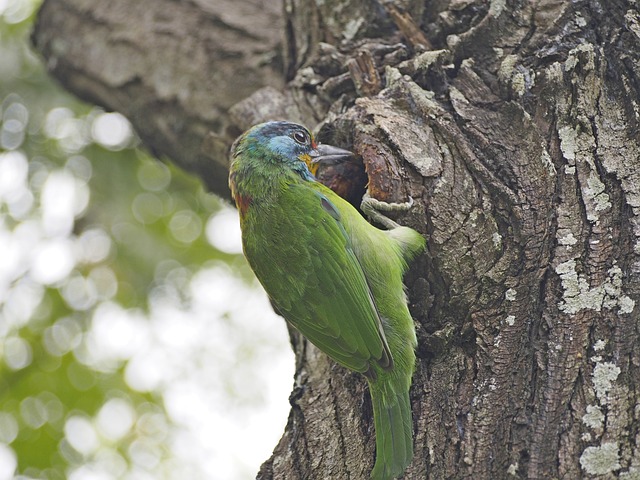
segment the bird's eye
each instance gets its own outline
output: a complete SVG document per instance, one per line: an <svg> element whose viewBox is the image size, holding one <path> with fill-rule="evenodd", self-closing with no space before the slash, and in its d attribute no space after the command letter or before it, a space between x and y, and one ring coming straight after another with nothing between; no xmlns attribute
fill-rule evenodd
<svg viewBox="0 0 640 480"><path fill-rule="evenodd" d="M306 132L298 130L294 132L292 136L294 140L298 143L302 145L308 145L310 141L309 136Z"/></svg>

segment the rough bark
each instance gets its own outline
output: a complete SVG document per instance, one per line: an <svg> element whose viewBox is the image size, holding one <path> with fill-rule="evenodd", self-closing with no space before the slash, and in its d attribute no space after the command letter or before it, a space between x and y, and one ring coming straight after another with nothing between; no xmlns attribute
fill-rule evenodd
<svg viewBox="0 0 640 480"><path fill-rule="evenodd" d="M54 75L72 91L127 114L150 148L203 175L211 189L224 195L224 150L237 132L262 119L286 117L318 128L320 139L353 149L364 158L371 195L387 201L403 201L411 194L417 205L399 221L419 229L428 238L428 252L408 274L408 293L419 336L418 361L411 395L414 412L415 458L404 478L640 478L640 327L637 304L640 286L640 142L640 15L634 1L411 0L374 4L353 0L286 0L282 21L263 6L250 13L252 28L233 28L234 41L245 42L230 59L218 39L234 21L224 20L255 5L251 1L221 3L167 2L171 15L152 15L151 0L104 5L73 0L46 0L34 36ZM363 379L340 368L292 333L297 365L289 422L280 442L257 476L262 479L366 478L374 459L374 436L369 399ZM284 35L282 67L254 62L259 57L278 58L275 45L281 27ZM241 79L249 64L254 66L251 79Z"/></svg>

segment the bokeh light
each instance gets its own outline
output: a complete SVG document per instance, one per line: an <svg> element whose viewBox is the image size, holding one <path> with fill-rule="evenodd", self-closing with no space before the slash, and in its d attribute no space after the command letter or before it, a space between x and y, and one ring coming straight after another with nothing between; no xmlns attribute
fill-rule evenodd
<svg viewBox="0 0 640 480"><path fill-rule="evenodd" d="M112 113L101 113L94 119L91 128L92 137L95 141L107 148L114 150L119 150L125 147L132 139L132 130L128 121L119 113L114 112Z"/></svg>
<svg viewBox="0 0 640 480"><path fill-rule="evenodd" d="M209 218L206 225L206 236L210 244L221 251L231 254L238 254L242 252L241 243L241 233L238 214L236 210L229 207L226 207Z"/></svg>
<svg viewBox="0 0 640 480"><path fill-rule="evenodd" d="M17 467L17 460L15 452L8 446L6 444L0 443L0 480L10 480L14 477L14 473Z"/></svg>

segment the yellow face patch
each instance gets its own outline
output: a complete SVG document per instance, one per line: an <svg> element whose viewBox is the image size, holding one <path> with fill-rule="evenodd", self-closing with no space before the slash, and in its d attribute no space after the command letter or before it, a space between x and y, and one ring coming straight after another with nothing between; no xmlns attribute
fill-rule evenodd
<svg viewBox="0 0 640 480"><path fill-rule="evenodd" d="M311 173L315 176L318 168L318 163L314 162L313 161L312 157L308 154L303 154L298 157L298 158L304 162L307 166Z"/></svg>

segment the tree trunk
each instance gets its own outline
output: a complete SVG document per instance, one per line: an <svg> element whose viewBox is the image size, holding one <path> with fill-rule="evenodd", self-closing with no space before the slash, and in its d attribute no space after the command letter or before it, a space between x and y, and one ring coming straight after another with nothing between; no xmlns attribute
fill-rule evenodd
<svg viewBox="0 0 640 480"><path fill-rule="evenodd" d="M419 337L418 359L411 392L416 455L404 478L640 478L640 324L636 304L640 290L640 15L635 1L412 0L375 3L346 0L286 0L283 12L266 0L124 1L45 0L33 38L54 75L72 92L127 115L150 149L201 175L211 190L226 197L226 150L237 133L262 120L285 117L317 128L320 140L355 150L365 162L371 195L390 202L413 198L417 205L399 221L423 232L429 249L407 275L408 294ZM366 478L374 461L374 434L370 401L364 379L340 368L292 332L297 364L291 414L284 436L258 474L261 479Z"/></svg>

